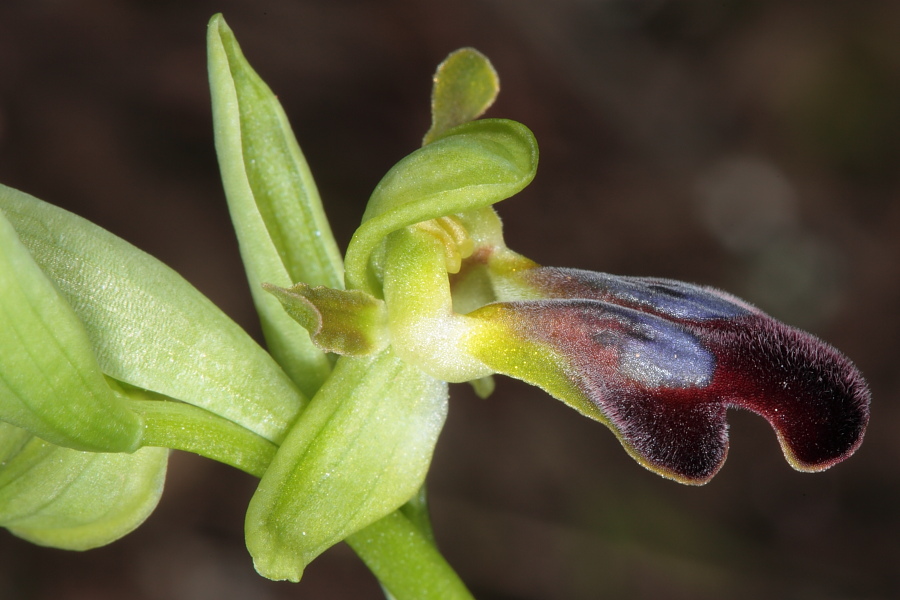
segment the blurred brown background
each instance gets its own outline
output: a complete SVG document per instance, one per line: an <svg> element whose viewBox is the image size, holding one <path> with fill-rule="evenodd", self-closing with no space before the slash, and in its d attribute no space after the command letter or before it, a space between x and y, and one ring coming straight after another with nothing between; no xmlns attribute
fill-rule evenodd
<svg viewBox="0 0 900 600"><path fill-rule="evenodd" d="M477 400L465 386L455 386L448 424L439 445L430 481L436 532L449 560L482 600L594 599L884 599L900 597L900 522L898 352L900 321L900 3L890 0L780 2L772 0L459 0L444 3L419 0L112 1L2 0L0 4L0 180L91 219L174 267L256 335L257 329L219 183L212 142L204 49L205 23L214 12L223 11L251 62L281 97L314 172L340 243L345 245L377 180L395 161L416 147L427 126L431 73L448 51L471 44L493 58L504 90L490 115L518 119L533 129L542 147L542 163L533 186L500 206L510 246L545 264L690 280L729 289L785 321L810 329L846 352L869 377L874 396L872 424L859 454L822 475L797 474L786 464L765 421L746 413L731 414L732 451L724 470L705 488L687 488L652 475L630 460L610 433L529 386L503 379L490 400ZM161 506L138 531L106 548L80 553L41 549L0 531L0 597L12 599L364 599L381 597L373 579L346 547L336 547L312 564L301 584L271 583L255 575L242 538L243 514L254 480L207 460L175 455Z"/></svg>

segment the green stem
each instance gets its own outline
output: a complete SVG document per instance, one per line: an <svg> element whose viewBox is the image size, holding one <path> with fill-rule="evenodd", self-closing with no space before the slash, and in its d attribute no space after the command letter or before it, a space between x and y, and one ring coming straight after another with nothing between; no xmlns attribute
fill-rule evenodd
<svg viewBox="0 0 900 600"><path fill-rule="evenodd" d="M426 485L422 485L416 495L399 509L401 513L417 526L425 537L434 545L436 545L436 541L431 523L427 501Z"/></svg>
<svg viewBox="0 0 900 600"><path fill-rule="evenodd" d="M399 511L395 511L364 529L348 537L346 541L395 599L472 600L472 595L420 527Z"/></svg>
<svg viewBox="0 0 900 600"><path fill-rule="evenodd" d="M234 467L257 477L261 477L277 451L277 446L264 438L236 424L197 407L175 401L163 400L132 400L130 404L134 411L143 417L144 427L141 445L163 447L191 452Z"/></svg>

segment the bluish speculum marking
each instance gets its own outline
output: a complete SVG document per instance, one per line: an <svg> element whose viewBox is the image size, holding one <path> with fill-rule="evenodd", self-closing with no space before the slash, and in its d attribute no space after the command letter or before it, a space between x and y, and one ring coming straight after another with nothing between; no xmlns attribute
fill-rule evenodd
<svg viewBox="0 0 900 600"><path fill-rule="evenodd" d="M624 277L576 269L541 267L525 273L528 282L538 288L547 290L553 297L581 298L598 300L654 313L676 319L701 321L715 319L732 318L750 313L753 309L741 301L716 290L679 281L656 278Z"/></svg>
<svg viewBox="0 0 900 600"><path fill-rule="evenodd" d="M715 359L700 343L696 337L678 326L649 315L640 314L635 311L627 311L632 313L631 330L622 340L620 348L620 366L624 374L634 381L650 387L703 387L711 381L715 367Z"/></svg>

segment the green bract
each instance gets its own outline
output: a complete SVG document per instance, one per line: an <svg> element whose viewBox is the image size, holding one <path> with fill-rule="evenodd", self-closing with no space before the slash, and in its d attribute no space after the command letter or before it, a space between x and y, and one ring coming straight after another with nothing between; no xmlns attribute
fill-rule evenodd
<svg viewBox="0 0 900 600"><path fill-rule="evenodd" d="M341 259L323 211L315 184L277 98L247 63L231 30L219 15L211 20L208 32L208 60L216 149L229 208L238 239L251 290L269 350L305 394L311 396L329 375L331 364L324 352L313 345L305 331L285 313L277 299L261 289L264 282L286 288L297 282L340 288L343 277Z"/></svg>
<svg viewBox="0 0 900 600"><path fill-rule="evenodd" d="M178 274L150 256L84 219L10 188L0 187L0 206L41 269L50 278L84 326L94 355L104 375L196 406L234 422L270 440L278 442L306 400L276 362L236 324Z"/></svg>

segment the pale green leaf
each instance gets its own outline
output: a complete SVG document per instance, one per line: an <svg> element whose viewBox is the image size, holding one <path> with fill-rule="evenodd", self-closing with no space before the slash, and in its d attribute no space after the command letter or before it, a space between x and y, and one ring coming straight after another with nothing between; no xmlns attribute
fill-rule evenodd
<svg viewBox="0 0 900 600"><path fill-rule="evenodd" d="M53 281L83 324L102 371L115 379L192 404L234 422L271 441L280 441L306 399L275 361L250 336L179 275L154 258L88 221L16 190L0 185L0 206L18 232L20 238L47 276Z"/></svg>
<svg viewBox="0 0 900 600"><path fill-rule="evenodd" d="M84 327L72 309L36 263L16 234L13 227L0 209L0 346L0 420L16 425L58 445L90 451L134 451L138 446L141 433L141 420L106 383Z"/></svg>

